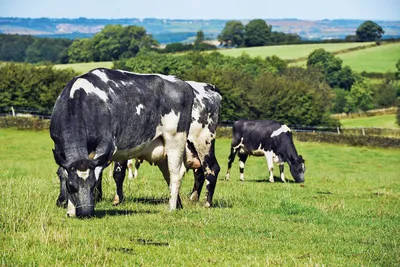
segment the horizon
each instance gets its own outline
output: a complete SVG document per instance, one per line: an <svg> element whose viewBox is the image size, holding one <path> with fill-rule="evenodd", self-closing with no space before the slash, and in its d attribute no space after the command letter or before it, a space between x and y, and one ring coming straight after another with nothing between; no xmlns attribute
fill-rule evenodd
<svg viewBox="0 0 400 267"><path fill-rule="evenodd" d="M279 1L265 0L248 0L242 4L229 0L205 0L201 1L179 0L166 1L162 0L116 0L112 2L104 0L88 0L84 1L72 0L67 1L39 0L35 1L27 0L1 0L0 5L0 17L11 18L34 18L75 19L81 18L94 19L120 19L129 18L143 19L147 18L175 20L230 20L277 19L294 18L300 20L318 21L323 20L355 20L400 21L400 1L396 0L367 1L361 0L354 0L350 1L344 0L329 1L317 0L283 0Z"/></svg>

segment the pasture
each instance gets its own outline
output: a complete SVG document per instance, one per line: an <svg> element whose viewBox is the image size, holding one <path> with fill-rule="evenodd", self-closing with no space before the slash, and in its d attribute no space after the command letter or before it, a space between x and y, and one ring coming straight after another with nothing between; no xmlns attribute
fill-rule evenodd
<svg viewBox="0 0 400 267"><path fill-rule="evenodd" d="M374 44L372 41L365 43L335 43L313 44L284 45L247 48L227 49L223 49L217 50L222 54L236 57L245 53L252 57L260 56L262 58L269 56L275 55L285 60L301 60L289 65L306 66L306 59L310 53L316 49L322 48L330 52L337 52L337 56L343 60L343 66L347 65L351 67L353 71L358 72L366 71L367 72L385 72L389 71L396 72L396 63L400 56L400 43L395 43L385 44L378 47L369 47L361 50L342 52L348 49L363 46L368 46ZM84 73L98 67L112 68L112 62L91 62L89 63L59 64L55 65L56 68L71 68L80 73Z"/></svg>
<svg viewBox="0 0 400 267"><path fill-rule="evenodd" d="M396 122L396 114L388 114L386 115L379 115L367 117L360 117L345 119L341 119L340 122L343 127L370 127L385 128L389 128L398 129L399 127Z"/></svg>
<svg viewBox="0 0 400 267"><path fill-rule="evenodd" d="M83 220L66 218L65 211L54 204L58 193L58 179L55 174L56 169L51 150L53 145L48 132L21 131L10 129L0 129L0 185L1 189L0 210L0 240L1 266L29 265L50 266L104 265L133 266L266 266L270 265L301 266L396 266L400 261L400 184L398 168L400 160L400 150L390 149L376 149L316 143L295 143L298 151L306 160L306 181L304 186L294 183L267 182L268 174L264 158L249 157L246 166L246 181L239 182L238 159L234 162L230 181L224 180L230 143L229 138L217 139L216 154L221 166L221 171L214 198L214 207L209 209L203 208L204 188L200 203L190 203L187 196L193 184L193 173L186 173L181 190L184 209L172 213L168 211L168 189L157 168L146 163L141 166L138 179L125 182L125 203L117 207L111 207L115 186L106 169L103 180L104 200L96 205L96 217ZM291 179L287 164L284 173ZM275 176L279 175L276 167Z"/></svg>

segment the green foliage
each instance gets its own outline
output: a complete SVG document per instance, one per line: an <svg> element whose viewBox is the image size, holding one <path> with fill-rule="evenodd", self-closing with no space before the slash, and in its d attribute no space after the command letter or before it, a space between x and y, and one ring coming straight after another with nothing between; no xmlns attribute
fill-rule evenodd
<svg viewBox="0 0 400 267"><path fill-rule="evenodd" d="M373 87L373 98L374 108L385 108L395 106L397 102L397 98L400 97L400 82L388 80L389 79L385 80Z"/></svg>
<svg viewBox="0 0 400 267"><path fill-rule="evenodd" d="M244 27L243 25L240 21L232 20L226 23L224 28L220 34L218 36L218 41L220 41L223 45L228 46L241 46L244 42Z"/></svg>
<svg viewBox="0 0 400 267"><path fill-rule="evenodd" d="M77 62L102 61L110 61L125 58L133 57L142 50L147 50L158 45L157 41L153 39L151 35L148 35L143 27L135 26L107 25L91 39L76 39L70 47L68 51L71 63Z"/></svg>
<svg viewBox="0 0 400 267"><path fill-rule="evenodd" d="M396 73L396 77L399 81L400 79L400 59L399 59L396 64L397 71Z"/></svg>
<svg viewBox="0 0 400 267"><path fill-rule="evenodd" d="M350 90L356 79L350 68L346 66L342 68L342 60L339 58L334 56L334 54L326 51L322 48L312 51L308 57L307 64L307 68L315 68L319 70L324 74L325 80L332 88L341 88L346 90Z"/></svg>
<svg viewBox="0 0 400 267"><path fill-rule="evenodd" d="M57 39L51 38L40 38L29 36L22 36L14 35L0 34L0 60L7 61L37 63L49 62L60 63L68 63L68 57L67 52L69 45L73 42L70 40L61 38Z"/></svg>
<svg viewBox="0 0 400 267"><path fill-rule="evenodd" d="M347 97L347 102L345 108L345 112L350 112L365 111L373 108L373 106L372 91L370 87L366 82L362 81L357 81L351 88L350 94Z"/></svg>
<svg viewBox="0 0 400 267"><path fill-rule="evenodd" d="M270 26L264 21L266 20L258 19L254 19L256 20L251 20L245 27L244 43L246 47L262 46L266 44L267 44L268 39L271 32L272 26Z"/></svg>
<svg viewBox="0 0 400 267"><path fill-rule="evenodd" d="M271 56L267 56L265 60L272 66L276 68L277 69L279 73L283 73L286 69L288 65L287 62L275 55Z"/></svg>
<svg viewBox="0 0 400 267"><path fill-rule="evenodd" d="M397 103L399 103L397 107L396 118L396 122L399 127L400 125L400 101Z"/></svg>
<svg viewBox="0 0 400 267"><path fill-rule="evenodd" d="M30 110L43 114L50 114L56 99L63 88L76 74L73 70L69 69L61 70L54 69L52 65L37 67L27 64L21 64L9 63L4 65L0 69L0 110L9 112L9 109L12 105L15 109Z"/></svg>
<svg viewBox="0 0 400 267"><path fill-rule="evenodd" d="M356 40L360 42L376 41L380 39L385 32L378 24L372 21L369 20L364 22L357 28L356 33Z"/></svg>

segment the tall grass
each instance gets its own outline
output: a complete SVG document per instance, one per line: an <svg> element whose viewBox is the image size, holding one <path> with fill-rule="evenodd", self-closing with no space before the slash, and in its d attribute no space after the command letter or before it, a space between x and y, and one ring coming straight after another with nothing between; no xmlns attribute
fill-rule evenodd
<svg viewBox="0 0 400 267"><path fill-rule="evenodd" d="M66 218L64 210L56 207L55 203L58 192L58 180L55 174L56 166L51 154L52 143L47 132L20 131L9 129L0 129L0 185L1 189L0 208L0 264L5 266L28 265L50 266L105 265L136 266L259 266L274 265L363 266L396 266L400 260L400 184L398 170L400 159L400 151L392 149L374 149L314 143L296 143L296 147L306 160L306 181L303 187L295 183L269 183L265 159L252 157L248 159L245 172L245 182L239 182L237 159L228 182L223 179L226 168L230 139L217 139L216 152L221 168L220 178L217 184L213 208L203 208L204 192L200 203L191 203L186 197L193 184L193 174L187 173L180 192L183 197L184 210L168 212L168 190L157 168L146 164L142 165L138 179L125 181L126 202L118 207L111 207L115 187L106 170L103 182L104 200L96 205L96 217L83 220ZM291 177L288 171L286 166L286 176Z"/></svg>

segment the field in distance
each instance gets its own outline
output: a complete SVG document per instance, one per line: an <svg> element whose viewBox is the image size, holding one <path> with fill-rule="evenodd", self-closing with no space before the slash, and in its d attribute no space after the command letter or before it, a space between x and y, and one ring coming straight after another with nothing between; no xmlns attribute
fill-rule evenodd
<svg viewBox="0 0 400 267"><path fill-rule="evenodd" d="M356 127L367 127L388 128L392 128L396 129L400 128L397 124L396 121L396 115L394 114L390 114L386 115L379 115L368 117L362 117L345 119L341 119L340 122L341 123L343 127L349 128Z"/></svg>
<svg viewBox="0 0 400 267"><path fill-rule="evenodd" d="M305 66L306 59L310 53L316 49L322 48L330 52L336 52L360 46L371 46L373 42L367 43L337 43L315 44L284 45L278 46L269 46L249 48L227 49L222 49L218 50L221 54L232 56L239 56L245 53L252 57L260 56L262 58L269 56L275 55L285 60L291 60L304 59L290 65ZM379 72L396 71L395 65L400 56L400 43L392 43L374 47L368 47L364 49L338 54L337 56L343 59L343 66L347 65L357 72ZM74 68L78 73L83 73L98 67L112 67L112 62L92 62L90 63L58 64L56 68Z"/></svg>

